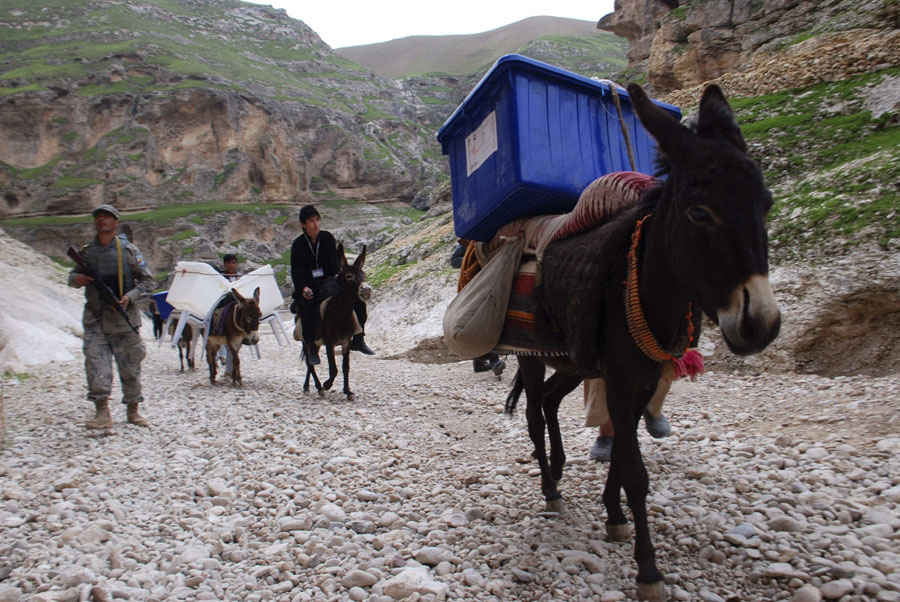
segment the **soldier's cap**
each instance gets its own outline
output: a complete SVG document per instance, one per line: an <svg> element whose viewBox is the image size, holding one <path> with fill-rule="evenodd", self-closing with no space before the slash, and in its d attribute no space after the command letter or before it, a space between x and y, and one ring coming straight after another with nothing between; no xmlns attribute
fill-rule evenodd
<svg viewBox="0 0 900 602"><path fill-rule="evenodd" d="M96 217L99 213L104 212L112 215L118 220L120 216L119 210L110 205L106 204L102 204L93 210L92 217Z"/></svg>

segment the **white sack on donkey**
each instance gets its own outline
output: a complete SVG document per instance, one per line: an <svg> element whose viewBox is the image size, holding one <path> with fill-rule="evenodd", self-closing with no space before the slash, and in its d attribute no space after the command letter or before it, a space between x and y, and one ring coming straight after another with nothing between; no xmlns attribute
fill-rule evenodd
<svg viewBox="0 0 900 602"><path fill-rule="evenodd" d="M479 357L491 351L499 341L505 320L512 284L518 268L525 242L523 237L508 240L502 247L458 294L449 305L444 315L443 324L444 337L447 345L453 353L466 360Z"/></svg>

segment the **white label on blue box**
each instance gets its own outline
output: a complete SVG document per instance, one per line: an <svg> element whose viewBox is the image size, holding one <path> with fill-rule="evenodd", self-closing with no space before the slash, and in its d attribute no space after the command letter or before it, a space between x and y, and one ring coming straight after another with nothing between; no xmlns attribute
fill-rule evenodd
<svg viewBox="0 0 900 602"><path fill-rule="evenodd" d="M466 153L467 177L480 167L498 148L496 121L496 116L495 112L491 112L482 122L475 131L466 137Z"/></svg>

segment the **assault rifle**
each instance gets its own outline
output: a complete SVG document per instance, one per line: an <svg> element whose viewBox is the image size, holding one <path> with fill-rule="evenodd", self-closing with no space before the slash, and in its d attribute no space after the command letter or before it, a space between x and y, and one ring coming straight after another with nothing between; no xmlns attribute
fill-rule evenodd
<svg viewBox="0 0 900 602"><path fill-rule="evenodd" d="M67 254L76 264L83 274L92 278L92 283L98 291L102 299L114 308L121 316L135 333L139 333L139 329L130 320L127 313L120 303L114 292L109 287L94 270L90 268L74 247L68 246Z"/></svg>

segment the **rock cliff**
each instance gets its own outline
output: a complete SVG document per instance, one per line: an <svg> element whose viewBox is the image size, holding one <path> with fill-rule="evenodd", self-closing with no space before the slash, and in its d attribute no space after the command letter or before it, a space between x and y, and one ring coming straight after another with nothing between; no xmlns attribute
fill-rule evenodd
<svg viewBox="0 0 900 602"><path fill-rule="evenodd" d="M418 111L427 107L416 92L339 57L302 22L289 18L284 11L230 0L184 0L127 4L104 0L76 0L63 12L24 3L0 17L0 52L6 63L0 79L0 216L82 213L104 201L126 210L211 200L229 202L309 202L321 196L411 200L419 190L438 181L443 159L431 133L422 131Z"/></svg>
<svg viewBox="0 0 900 602"><path fill-rule="evenodd" d="M696 0L688 2L653 0L616 0L614 12L602 18L597 27L628 38L632 45L628 55L630 68L647 74L647 81L657 95L698 85L726 74L750 69L765 57L772 58L777 52L810 38L830 33L858 30L893 30L897 28L900 8L893 0ZM880 63L872 61L873 68Z"/></svg>

